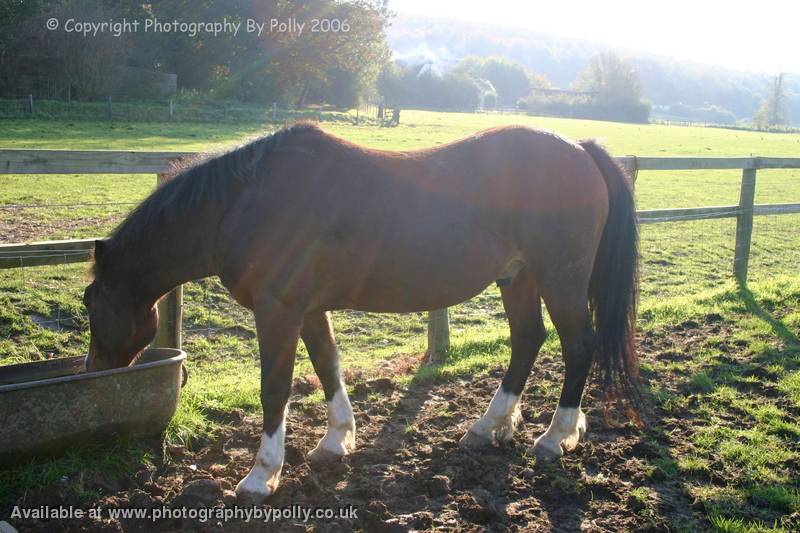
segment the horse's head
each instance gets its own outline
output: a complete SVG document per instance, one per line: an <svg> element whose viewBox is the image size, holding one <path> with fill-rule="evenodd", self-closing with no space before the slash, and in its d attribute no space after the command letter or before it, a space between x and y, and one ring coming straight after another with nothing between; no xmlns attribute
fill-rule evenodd
<svg viewBox="0 0 800 533"><path fill-rule="evenodd" d="M83 301L88 311L90 324L90 349L85 361L86 370L91 371L128 366L153 338L157 327L157 308L151 304L143 304L125 280L114 279L113 273L102 265L105 246L104 241L95 241L94 264L95 279L85 288Z"/></svg>

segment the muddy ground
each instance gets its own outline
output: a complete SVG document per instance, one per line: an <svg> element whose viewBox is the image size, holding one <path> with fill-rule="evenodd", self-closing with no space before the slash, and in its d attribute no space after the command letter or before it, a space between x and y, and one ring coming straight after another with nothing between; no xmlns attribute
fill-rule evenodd
<svg viewBox="0 0 800 533"><path fill-rule="evenodd" d="M554 404L553 391L544 398L536 383L560 384L562 368L559 357L545 354L537 365L523 399L524 424L511 444L479 450L461 450L457 443L470 423L484 411L503 374L499 369L479 377L399 386L389 376L414 372L422 357L403 357L374 374L346 373L346 379L355 386L352 402L356 418L358 450L338 463L312 467L304 458L322 436L326 426L324 404L302 400L319 385L313 377L296 379L287 426L286 461L279 491L266 503L274 507L299 506L357 509L357 517L304 521L285 519L269 525L279 531L303 531L310 527L322 531L398 531L440 529L462 531L667 531L679 524L691 529L707 527L701 503L693 502L679 478L662 474L654 465L683 452L693 416L689 411L665 414L650 406L646 411L643 430L631 424L609 427L604 424L599 400L585 401L589 432L577 449L553 464L536 463L530 451L535 438L547 428ZM248 471L260 437L260 419L236 412L223 415L229 429L192 450L176 446L168 450L170 459L136 473L132 478L111 480L87 475L83 487L104 494L90 505L105 507L218 507L236 504L233 487ZM186 518L159 521L92 519L68 521L12 521L21 531L96 530L152 531L263 531L265 523L234 520L226 523ZM668 338L640 338L644 358L688 359L694 346L709 334L724 333L712 318L709 324L690 323L678 326ZM28 492L16 502L27 507L63 505L88 506L66 481ZM649 379L672 380L677 388L682 378L651 375ZM154 456L161 457L161 442L153 439ZM8 506L0 514L8 516Z"/></svg>
<svg viewBox="0 0 800 533"><path fill-rule="evenodd" d="M0 211L0 244L7 244L76 238L77 230L86 231L93 228L97 230L94 234L101 235L105 233L108 226L117 224L124 216L120 214L60 221L38 220L34 217L29 217L26 209L6 209ZM49 235L44 239L42 235Z"/></svg>

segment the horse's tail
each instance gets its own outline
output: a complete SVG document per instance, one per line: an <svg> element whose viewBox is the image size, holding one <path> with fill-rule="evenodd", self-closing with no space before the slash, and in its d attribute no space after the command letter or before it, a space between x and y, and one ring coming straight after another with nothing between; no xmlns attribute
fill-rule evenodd
<svg viewBox="0 0 800 533"><path fill-rule="evenodd" d="M640 400L638 385L639 380L637 354L635 348L634 337L638 291L638 233L634 197L626 172L608 153L605 149L594 141L590 140L579 143L592 158L604 177L608 191L609 203L608 216L595 259L589 290L589 303L596 331L595 371L606 399L627 399L635 406Z"/></svg>

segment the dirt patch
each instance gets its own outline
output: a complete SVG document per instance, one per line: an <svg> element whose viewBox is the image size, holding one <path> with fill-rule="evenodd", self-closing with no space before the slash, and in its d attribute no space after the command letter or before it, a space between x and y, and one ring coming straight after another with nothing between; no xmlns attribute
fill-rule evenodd
<svg viewBox="0 0 800 533"><path fill-rule="evenodd" d="M376 366L368 368L346 368L342 370L342 378L346 384L354 386L356 394L372 392L384 392L395 389L392 377L413 374L426 360L426 354L399 354L391 359L380 361ZM292 392L302 396L306 396L321 389L321 384L317 376L312 374L293 379Z"/></svg>
<svg viewBox="0 0 800 533"><path fill-rule="evenodd" d="M523 425L511 444L477 450L462 450L457 440L485 409L504 372L496 369L483 376L401 386L392 377L415 372L424 359L424 354L403 355L372 369L345 372L346 380L355 387L352 399L358 430L358 450L340 462L325 466L312 466L305 458L326 431L325 405L305 399L320 386L316 378L296 379L287 423L286 458L280 489L266 504L276 508L295 506L357 510L357 517L311 520L310 524L289 517L272 525L278 530L303 531L310 525L321 531L489 530L494 531L667 531L679 526L691 529L709 527L703 507L687 493L687 479L674 473L677 458L692 455L691 432L702 421L692 412L693 400L668 412L654 406L646 409L644 430L630 425L604 427L600 401L586 399L589 433L577 449L553 464L537 463L530 452L534 439L546 429L555 403L552 385L561 385L561 357L543 354L523 396ZM52 505L100 506L104 508L231 507L236 502L233 488L249 470L260 439L261 421L237 411L223 414L226 430L191 450L177 445L166 450L167 460L158 460L154 469L143 468L129 479L108 480L87 474L79 498L72 479L22 494L16 503L27 506ZM644 334L639 340L643 361L686 364L690 371L649 372L646 377L663 390L688 391L692 373L703 370L692 359L712 335L719 339L721 356L745 365L749 353L732 339L734 326L714 314L701 321L688 321L661 332ZM46 531L69 529L144 531L158 530L229 531L261 530L264 524L235 520L225 523L189 518L158 521L87 519L55 522L28 520L13 523L21 530ZM713 464L707 478L694 481L725 485L729 476ZM154 457L162 457L160 442L153 440ZM86 491L101 494L87 503Z"/></svg>
<svg viewBox="0 0 800 533"><path fill-rule="evenodd" d="M124 215L119 214L97 217L92 217L75 220L44 221L26 217L25 210L0 210L0 244L6 244L75 238L78 229L84 231L90 228L97 228L96 235L104 235L108 227L113 225L120 221Z"/></svg>
<svg viewBox="0 0 800 533"><path fill-rule="evenodd" d="M499 370L478 378L402 387L388 384L381 378L370 378L352 398L358 429L358 451L341 462L314 468L304 458L325 432L325 406L294 399L287 424L286 461L280 490L267 503L275 507L297 505L338 509L354 506L358 518L312 521L326 531L359 529L367 531L441 528L453 530L601 531L662 529L664 525L642 513L644 505L632 499L631 490L649 481L646 464L639 459L653 452L647 436L632 427L604 429L598 411L587 411L590 430L587 441L557 464L537 465L529 452L535 438L545 430L552 407L530 393L525 396L524 425L512 444L474 451L460 450L458 440L470 424L485 408L503 374ZM260 440L260 419L246 417L194 452L180 447L169 450L172 460L151 471L144 469L128 480L93 479L84 487L106 494L91 504L107 507L213 506L234 505L233 486L247 473ZM143 530L219 530L220 525L189 518L152 523L141 520L84 519L79 521L24 521L14 524L22 530L49 531L60 528ZM57 484L25 494L18 502L27 506L77 504L76 496ZM688 509L689 503L680 490L667 484L653 491L675 509ZM223 525L226 531L250 531L262 525L233 520ZM289 519L277 523L285 531L307 524Z"/></svg>

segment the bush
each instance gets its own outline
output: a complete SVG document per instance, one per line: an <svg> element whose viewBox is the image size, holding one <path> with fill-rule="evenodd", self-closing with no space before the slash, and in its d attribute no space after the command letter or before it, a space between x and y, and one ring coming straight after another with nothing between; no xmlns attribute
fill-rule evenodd
<svg viewBox="0 0 800 533"><path fill-rule="evenodd" d="M720 106L712 105L708 105L703 107L687 105L682 103L666 106L662 106L658 108L656 113L654 113L657 119L721 125L735 125L737 120L734 114L730 111Z"/></svg>
<svg viewBox="0 0 800 533"><path fill-rule="evenodd" d="M651 107L650 103L642 100L633 102L614 101L587 95L560 93L550 94L534 93L518 102L518 107L534 114L573 118L638 123L648 123Z"/></svg>
<svg viewBox="0 0 800 533"><path fill-rule="evenodd" d="M339 108L345 109L349 109L357 107L359 98L360 87L358 78L352 73L338 67L330 70L327 77L328 84L325 97L325 101Z"/></svg>
<svg viewBox="0 0 800 533"><path fill-rule="evenodd" d="M426 107L439 109L472 110L478 107L480 103L480 88L477 82L466 75L451 73L441 76L430 70L425 71L418 75L420 68L411 67L400 65L391 65L384 70L378 81L378 90L388 106L411 107Z"/></svg>

